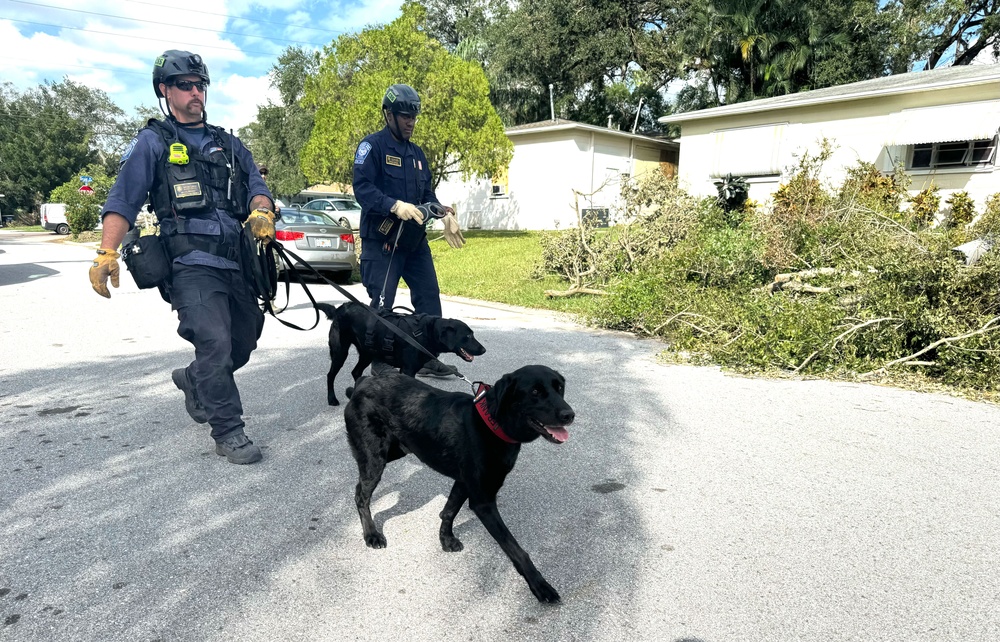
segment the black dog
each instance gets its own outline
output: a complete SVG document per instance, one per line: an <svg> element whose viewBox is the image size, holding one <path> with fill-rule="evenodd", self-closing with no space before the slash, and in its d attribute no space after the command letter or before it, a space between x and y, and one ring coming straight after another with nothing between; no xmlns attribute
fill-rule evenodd
<svg viewBox="0 0 1000 642"><path fill-rule="evenodd" d="M363 304L348 302L338 307L323 303L315 304L333 321L329 333L329 347L332 364L327 376L328 405L339 405L334 388L335 378L346 360L350 346L354 344L359 356L358 362L352 371L353 379L356 383L364 371L376 357L392 366L400 368L401 373L413 377L432 358L383 326L373 315L373 310ZM427 315L390 315L390 322L404 320L403 328L411 328L408 334L436 357L444 352L452 352L468 362L485 353L485 348L475 338L472 330L463 321ZM388 350L384 349L386 340L392 345Z"/></svg>
<svg viewBox="0 0 1000 642"><path fill-rule="evenodd" d="M446 552L456 552L464 548L453 532L453 521L466 501L527 582L534 595L542 602L559 602L559 593L545 580L503 522L496 505L497 494L517 460L521 445L541 436L553 443L563 443L569 437L565 427L574 421L575 413L563 398L564 378L557 372L542 365L526 366L503 376L496 384L475 398L465 393L445 392L417 380L397 375L362 378L355 391L349 388L345 417L348 440L360 471L355 498L367 546L384 549L387 541L372 520L369 502L388 462L412 453L433 470L456 480L441 515L440 542Z"/></svg>

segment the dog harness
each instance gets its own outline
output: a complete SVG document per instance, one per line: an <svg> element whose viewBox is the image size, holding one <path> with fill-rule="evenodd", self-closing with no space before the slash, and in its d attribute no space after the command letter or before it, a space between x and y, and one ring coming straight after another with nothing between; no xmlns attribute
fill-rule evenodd
<svg viewBox="0 0 1000 642"><path fill-rule="evenodd" d="M475 393L474 402L479 415L494 434L505 442L513 444L518 444L519 442L509 437L503 430L497 421L489 413L485 396L486 392L492 387L482 382L476 382L474 385L478 386Z"/></svg>
<svg viewBox="0 0 1000 642"><path fill-rule="evenodd" d="M404 348L409 347L402 342L396 343L396 334L391 331L373 315L367 322L364 343L366 349L387 358L398 356ZM429 315L418 314L406 315L382 310L378 312L378 316L394 325L422 345L421 338L426 325L430 322Z"/></svg>

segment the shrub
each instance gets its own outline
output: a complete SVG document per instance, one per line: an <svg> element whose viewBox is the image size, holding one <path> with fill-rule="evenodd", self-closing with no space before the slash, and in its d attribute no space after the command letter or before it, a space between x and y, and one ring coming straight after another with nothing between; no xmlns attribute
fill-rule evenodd
<svg viewBox="0 0 1000 642"><path fill-rule="evenodd" d="M921 191L909 199L910 207L907 218L910 223L916 227L923 227L928 225L933 222L940 207L940 197L938 194L939 188L933 185Z"/></svg>
<svg viewBox="0 0 1000 642"><path fill-rule="evenodd" d="M996 239L1000 234L1000 193L996 193L987 198L983 213L972 228L972 233L980 237L990 239Z"/></svg>
<svg viewBox="0 0 1000 642"><path fill-rule="evenodd" d="M970 223L976 215L975 208L975 204L973 200L966 191L953 192L946 202L950 207L948 223L952 226L964 226Z"/></svg>
<svg viewBox="0 0 1000 642"><path fill-rule="evenodd" d="M114 180L105 173L103 167L95 165L84 168L83 173L90 176L92 180L89 184L93 191L92 193L79 192L79 189L84 183L77 177L52 190L49 201L57 203L66 203L66 219L74 238L80 234L94 229L99 219L101 205L105 202Z"/></svg>
<svg viewBox="0 0 1000 642"><path fill-rule="evenodd" d="M886 176L872 163L860 161L858 164L848 169L846 178L839 191L838 198L845 204L852 203L881 212L897 214L910 180L899 166L892 176Z"/></svg>

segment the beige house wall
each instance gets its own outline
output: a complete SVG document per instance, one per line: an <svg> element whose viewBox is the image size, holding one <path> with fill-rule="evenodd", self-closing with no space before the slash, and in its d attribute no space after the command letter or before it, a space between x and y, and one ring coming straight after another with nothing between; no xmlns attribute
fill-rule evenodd
<svg viewBox="0 0 1000 642"><path fill-rule="evenodd" d="M660 169L661 151L653 145L636 144L635 140L624 136L580 129L520 133L510 137L516 147L508 173L507 194L499 197L492 195L490 180L463 181L457 176L442 181L436 192L441 202L455 206L462 226L468 228L511 230L547 230L574 227L577 223L573 192L581 193L579 200L581 209L588 207L609 208L612 217L619 201L621 177L654 167ZM633 154L645 160L633 159Z"/></svg>
<svg viewBox="0 0 1000 642"><path fill-rule="evenodd" d="M765 201L790 174L789 170L804 151L814 154L819 150L819 141L826 137L834 144L834 152L824 168L824 177L830 184L837 185L845 178L846 170L861 160L874 163L884 171L891 171L894 162L905 162L905 147L886 147L884 143L897 126L900 110L927 107L940 107L942 120L949 119L949 109L956 104L1000 99L1000 83L895 95L729 116L722 116L681 123L679 179L686 188L699 195L717 194L711 175L716 154L716 131L784 123L779 152L782 176L749 177L751 199ZM941 187L942 203L952 191L967 190L981 209L988 195L1000 192L1000 175L995 165L988 169L911 170L913 194L931 184ZM754 154L760 150L747 149L746 154Z"/></svg>

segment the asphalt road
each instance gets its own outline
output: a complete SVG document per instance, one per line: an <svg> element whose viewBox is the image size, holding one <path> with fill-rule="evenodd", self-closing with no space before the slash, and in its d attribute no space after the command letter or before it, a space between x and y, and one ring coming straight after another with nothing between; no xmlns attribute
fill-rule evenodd
<svg viewBox="0 0 1000 642"><path fill-rule="evenodd" d="M295 332L270 319L251 363L238 373L249 433L264 448L265 460L253 466L232 466L214 454L206 428L190 421L168 372L190 361L192 349L176 335L175 316L154 292L138 291L125 273L110 301L94 295L85 276L93 250L53 241L51 235L0 235L0 640L118 641L435 640L887 641L1000 639L1000 508L998 407L946 397L865 385L737 378L714 369L658 365L658 343L583 328L548 314L447 299L444 314L468 321L489 351L463 370L470 378L491 381L525 363L543 363L562 371L577 419L562 447L541 440L526 446L500 497L500 509L514 534L564 600L561 606L541 606L472 513L464 509L455 524L466 550L444 554L437 541L438 517L451 484L409 457L389 466L372 507L390 543L384 551L365 548L353 500L356 471L344 437L342 411L325 404L326 322L312 332ZM312 321L303 296L296 294L288 319ZM316 286L318 299L340 301L333 288ZM436 385L460 391L466 384L456 380ZM337 382L341 393L347 384L347 367Z"/></svg>

